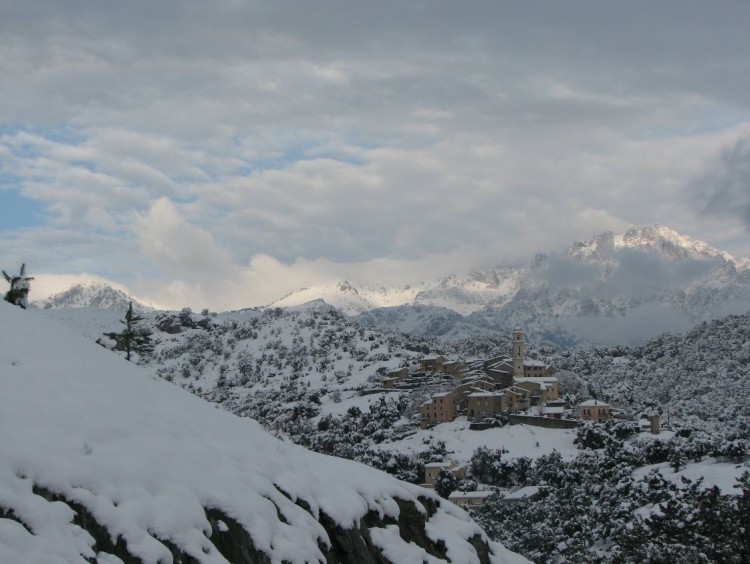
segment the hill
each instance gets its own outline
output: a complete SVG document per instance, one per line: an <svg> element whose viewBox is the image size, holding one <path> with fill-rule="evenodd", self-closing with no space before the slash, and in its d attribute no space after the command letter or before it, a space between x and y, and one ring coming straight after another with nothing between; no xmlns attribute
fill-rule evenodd
<svg viewBox="0 0 750 564"><path fill-rule="evenodd" d="M551 360L561 369L568 372L564 377L568 390L579 390L588 395L592 394L636 413L657 408L678 424L727 431L737 429L747 434L750 427L750 400L745 392L750 382L750 312L702 323L683 334L665 334L637 346L601 347L570 352Z"/></svg>
<svg viewBox="0 0 750 564"><path fill-rule="evenodd" d="M255 422L230 415L167 383L152 379L141 369L50 321L37 311L23 311L0 303L0 358L3 392L0 396L0 559L4 562L172 562L415 562L447 560L465 562L524 562L488 539L466 514L425 489L398 481L363 465L316 454L270 436Z"/></svg>

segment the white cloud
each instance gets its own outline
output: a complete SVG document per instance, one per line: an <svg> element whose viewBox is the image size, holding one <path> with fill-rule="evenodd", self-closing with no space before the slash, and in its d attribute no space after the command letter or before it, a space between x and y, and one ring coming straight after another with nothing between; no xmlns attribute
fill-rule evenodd
<svg viewBox="0 0 750 564"><path fill-rule="evenodd" d="M34 261L46 272L78 268L176 299L238 304L245 294L263 297L246 303L270 301L284 291L350 272L407 276L471 257L488 261L517 260L612 228L660 222L740 255L747 250L740 217L729 215L722 221L701 215L687 189L722 151L748 135L746 54L750 41L742 24L747 7L737 2L719 10L696 5L672 11L645 1L621 7L549 5L543 10L497 3L468 7L440 1L427 8L397 3L352 8L323 0L311 11L303 3L165 2L128 6L73 3L64 10L50 1L34 0L16 4L0 22L0 161L9 187L47 206L49 224L27 231L5 232L0 248L9 258ZM219 280L206 283L207 270Z"/></svg>

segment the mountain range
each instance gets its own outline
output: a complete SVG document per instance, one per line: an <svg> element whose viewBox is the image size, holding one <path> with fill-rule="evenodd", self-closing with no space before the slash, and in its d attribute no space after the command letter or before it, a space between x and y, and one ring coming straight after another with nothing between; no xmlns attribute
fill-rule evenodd
<svg viewBox="0 0 750 564"><path fill-rule="evenodd" d="M464 275L455 275L409 287L374 288L349 282L341 282L301 290L276 301L273 306L290 306L317 298L337 307L367 326L415 333L425 336L462 336L490 331L506 331L519 324L538 342L549 342L563 347L584 343L639 342L662 332L684 330L703 320L746 311L750 306L750 260L736 259L729 254L663 226L653 226L633 227L621 234L603 233L587 241L574 242L564 253L536 254L526 266L495 265L475 269Z"/></svg>
<svg viewBox="0 0 750 564"><path fill-rule="evenodd" d="M586 344L636 343L666 331L685 330L701 321L743 312L750 308L750 261L746 258L736 259L727 253L660 225L631 228L620 234L605 232L587 241L576 241L563 253L539 253L529 260L528 266L493 265L413 285L375 286L366 283L342 280L299 290L271 303L268 307L291 307L317 300L323 300L367 327L428 337L457 338L497 331L505 332L517 325L523 326L534 341L564 347ZM39 303L39 307L52 308L90 306L124 309L131 297L103 285L89 284L77 286Z"/></svg>

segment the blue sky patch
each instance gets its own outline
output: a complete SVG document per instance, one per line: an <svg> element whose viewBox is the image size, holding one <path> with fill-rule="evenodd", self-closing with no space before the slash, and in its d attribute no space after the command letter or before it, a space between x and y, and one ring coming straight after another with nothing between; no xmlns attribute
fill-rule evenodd
<svg viewBox="0 0 750 564"><path fill-rule="evenodd" d="M0 229L4 230L17 229L36 227L44 224L46 215L46 206L42 203L25 197L21 195L15 190L0 190Z"/></svg>

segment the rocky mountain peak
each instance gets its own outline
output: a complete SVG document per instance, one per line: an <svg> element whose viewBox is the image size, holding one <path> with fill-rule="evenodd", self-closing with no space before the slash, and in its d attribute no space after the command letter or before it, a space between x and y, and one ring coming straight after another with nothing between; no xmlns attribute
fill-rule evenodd
<svg viewBox="0 0 750 564"><path fill-rule="evenodd" d="M153 310L150 306L145 305L123 291L101 282L91 281L77 284L63 291L42 300L34 301L33 305L42 309L75 308L92 307L90 308L108 309L125 312L132 301L134 310L138 312L143 312Z"/></svg>
<svg viewBox="0 0 750 564"><path fill-rule="evenodd" d="M703 242L681 234L674 230L658 224L646 226L632 226L621 235L616 235L612 232L608 231L596 236L587 242L578 241L569 248L567 254L574 258L597 262L609 260L618 252L627 249L639 250L655 254L667 261L676 261L685 259L710 260L717 258L727 262L736 262L732 256L713 247Z"/></svg>

